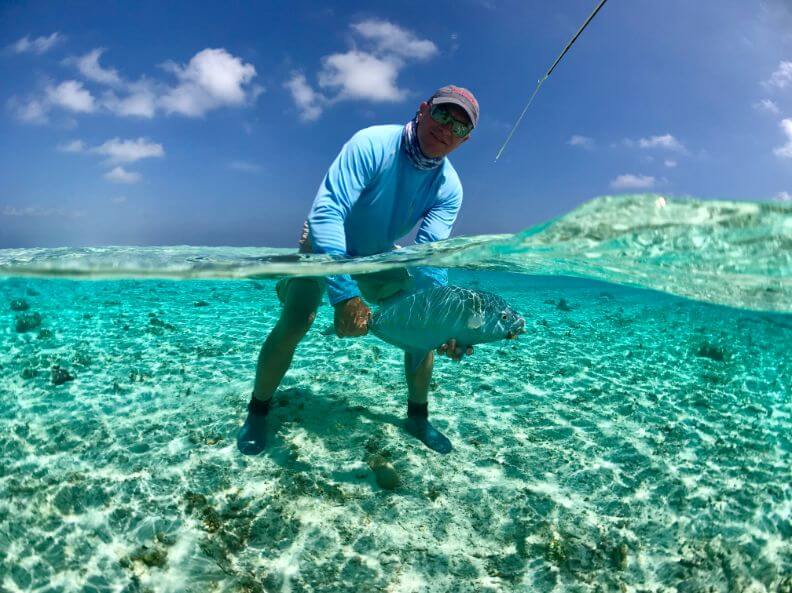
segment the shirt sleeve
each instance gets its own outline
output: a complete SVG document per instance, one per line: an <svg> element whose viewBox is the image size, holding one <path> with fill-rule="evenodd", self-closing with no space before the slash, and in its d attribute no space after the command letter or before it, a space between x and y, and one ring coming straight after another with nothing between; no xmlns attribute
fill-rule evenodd
<svg viewBox="0 0 792 593"><path fill-rule="evenodd" d="M426 212L416 237L415 243L418 244L438 241L446 239L449 237L461 206L462 200L462 192L461 189L449 197L439 202Z"/></svg>
<svg viewBox="0 0 792 593"><path fill-rule="evenodd" d="M445 198L437 202L425 215L415 239L416 244L428 243L447 239L450 235L462 203L462 188L458 187ZM426 283L437 285L448 285L447 269L432 267L419 267L414 270L418 284Z"/></svg>
<svg viewBox="0 0 792 593"><path fill-rule="evenodd" d="M359 132L346 143L330 167L318 191L308 218L312 251L339 258L348 257L344 222L364 188L372 181L376 173L376 161L371 140ZM360 295L360 291L350 275L336 275L326 277L329 300L332 305Z"/></svg>

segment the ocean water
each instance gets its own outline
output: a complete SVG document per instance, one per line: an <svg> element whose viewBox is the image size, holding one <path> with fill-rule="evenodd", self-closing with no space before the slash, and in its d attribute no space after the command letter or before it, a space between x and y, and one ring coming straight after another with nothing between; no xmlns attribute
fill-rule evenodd
<svg viewBox="0 0 792 593"><path fill-rule="evenodd" d="M792 592L792 205L673 200L654 195L598 199L554 221L513 236L480 236L342 262L285 249L187 248L0 249L0 591L75 592L537 592ZM406 395L401 351L370 336L343 340L332 334L332 307L322 306L273 402L270 449L256 458L239 455L234 438L246 412L259 348L280 313L273 285L281 275L376 271L420 264L448 267L450 283L499 294L526 318L527 333L515 341L482 345L460 363L437 359L430 391L430 417L455 445L451 455L437 455L402 430ZM399 477L396 488L381 488L369 463L375 454L389 462Z"/></svg>

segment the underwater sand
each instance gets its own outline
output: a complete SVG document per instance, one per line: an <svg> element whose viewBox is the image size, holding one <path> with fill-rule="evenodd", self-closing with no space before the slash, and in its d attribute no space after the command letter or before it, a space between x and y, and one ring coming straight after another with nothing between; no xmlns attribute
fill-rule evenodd
<svg viewBox="0 0 792 593"><path fill-rule="evenodd" d="M720 307L659 293L574 278L451 271L452 283L497 292L526 317L528 332L517 341L483 345L463 363L436 362L429 413L456 447L447 457L433 453L400 428L407 401L401 352L373 337L342 340L324 330L332 324L332 309L323 305L276 398L269 421L274 435L270 449L258 458L240 455L234 437L244 418L258 351L279 312L272 281L78 281L19 278L0 278L0 591L5 592L448 592L792 592L792 384L792 316ZM395 491L380 489L366 460L374 452L391 461L402 483ZM16 316L40 313L41 325L18 333ZM25 300L28 311L11 311L14 300Z"/></svg>

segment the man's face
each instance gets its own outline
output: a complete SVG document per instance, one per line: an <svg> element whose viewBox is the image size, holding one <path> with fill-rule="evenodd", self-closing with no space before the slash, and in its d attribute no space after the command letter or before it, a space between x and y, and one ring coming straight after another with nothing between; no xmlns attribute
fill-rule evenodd
<svg viewBox="0 0 792 593"><path fill-rule="evenodd" d="M442 125L432 119L430 114L431 106L426 102L421 102L419 109L417 133L421 149L427 157L440 158L446 156L470 138L470 134L462 138L457 137L453 132L451 123ZM465 111L457 105L445 103L441 105L456 119L466 123L470 121Z"/></svg>

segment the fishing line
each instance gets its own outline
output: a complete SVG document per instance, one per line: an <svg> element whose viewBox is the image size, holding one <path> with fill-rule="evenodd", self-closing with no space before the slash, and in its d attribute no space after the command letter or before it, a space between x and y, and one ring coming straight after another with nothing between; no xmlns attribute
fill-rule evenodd
<svg viewBox="0 0 792 593"><path fill-rule="evenodd" d="M608 0L601 0L597 6L567 44L548 70L543 77L538 81L537 85L530 98L519 117L513 126L504 143L498 152L495 158L495 163L499 159L534 99L542 85L549 77L555 68L591 21Z"/></svg>

